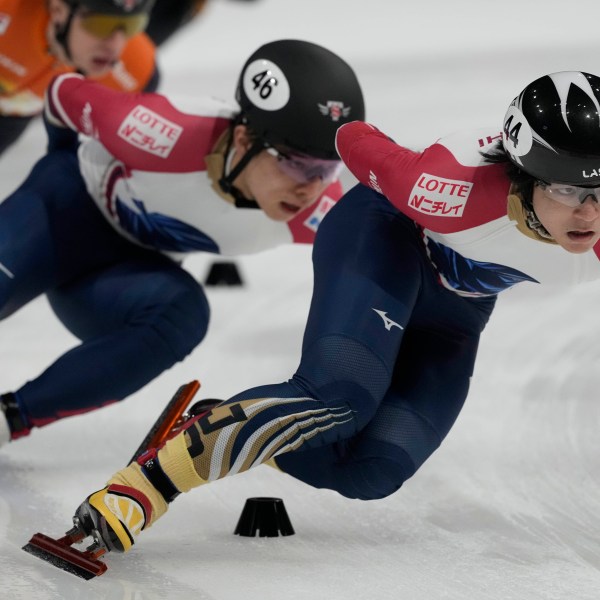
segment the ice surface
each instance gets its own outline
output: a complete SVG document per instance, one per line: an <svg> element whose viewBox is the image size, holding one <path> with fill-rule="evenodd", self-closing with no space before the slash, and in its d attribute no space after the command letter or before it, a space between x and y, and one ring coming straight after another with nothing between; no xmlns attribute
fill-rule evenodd
<svg viewBox="0 0 600 600"><path fill-rule="evenodd" d="M471 394L457 423L440 450L396 496L376 502L349 501L327 491L315 490L266 467L201 488L179 498L165 517L147 532L128 556L110 555L108 574L88 583L66 574L19 550L35 531L61 535L78 503L127 460L166 400L181 383L199 377L202 397L225 397L250 386L286 379L296 367L311 288L309 250L291 247L238 261L248 285L241 289L208 290L214 316L207 340L183 363L176 366L127 401L81 417L67 419L0 450L0 597L8 599L123 600L185 599L210 600L320 599L361 600L510 600L597 599L600 580L599 362L600 284L582 286L575 291L525 289L504 294L483 337ZM163 92L188 100L206 94L230 98L242 59L266 40L285 37L305 38L328 46L351 61L364 85L369 120L406 145L421 148L440 136L463 127L500 124L506 106L527 82L546 72L573 68L598 73L598 2L578 0L568 5L557 0L359 1L325 0L260 0L255 3L214 0L206 13L163 49ZM75 343L49 310L45 300L40 298L0 325L0 390L11 390L39 373L52 359ZM297 535L278 539L242 538L232 535L246 497L275 496L283 498ZM38 123L0 163L0 196L12 191L44 148L44 134ZM202 279L210 259L197 256L187 263L189 270Z"/></svg>

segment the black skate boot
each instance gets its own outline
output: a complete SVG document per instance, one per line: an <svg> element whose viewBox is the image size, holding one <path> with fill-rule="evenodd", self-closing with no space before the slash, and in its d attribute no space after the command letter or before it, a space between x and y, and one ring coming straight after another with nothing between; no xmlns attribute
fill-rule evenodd
<svg viewBox="0 0 600 600"><path fill-rule="evenodd" d="M97 544L107 551L126 552L134 545L134 537L140 533L150 521L152 510L150 502L146 496L139 490L131 487L115 484L111 484L87 497L85 501L79 506L74 517L74 525L88 536L92 536Z"/></svg>
<svg viewBox="0 0 600 600"><path fill-rule="evenodd" d="M0 395L0 420L4 420L0 425L0 445L10 440L14 440L27 435L30 433L30 429L22 416L15 396L11 393Z"/></svg>

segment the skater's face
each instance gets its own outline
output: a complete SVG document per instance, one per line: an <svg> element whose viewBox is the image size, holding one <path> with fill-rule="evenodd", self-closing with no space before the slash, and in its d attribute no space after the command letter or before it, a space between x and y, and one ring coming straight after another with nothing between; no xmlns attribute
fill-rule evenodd
<svg viewBox="0 0 600 600"><path fill-rule="evenodd" d="M578 254L589 251L600 239L600 205L594 194L596 190L591 189L589 196L580 199L576 202L565 204L563 199L554 197L552 191L547 189L542 185L536 184L533 193L533 206L538 219L559 245L569 252ZM562 191L563 195L569 191L566 186ZM557 191L561 192L561 189L557 187Z"/></svg>
<svg viewBox="0 0 600 600"><path fill-rule="evenodd" d="M314 204L328 186L339 174L341 162L312 160L301 157L297 161L287 154L283 155L273 148L263 150L249 162L233 183L246 198L255 200L268 217L277 221L289 221L302 210ZM245 126L239 125L234 128L233 137L234 157L231 166L235 166L252 145Z"/></svg>
<svg viewBox="0 0 600 600"><path fill-rule="evenodd" d="M63 46L56 41L55 35L68 21L71 7L61 0L50 0L49 4L50 20L48 36L53 53L63 62L72 66L87 76L95 77L103 76L117 64L130 36L143 30L147 19L145 15L133 15L123 17L92 13L83 7L77 8L74 14L69 27L66 42L69 52L68 57Z"/></svg>

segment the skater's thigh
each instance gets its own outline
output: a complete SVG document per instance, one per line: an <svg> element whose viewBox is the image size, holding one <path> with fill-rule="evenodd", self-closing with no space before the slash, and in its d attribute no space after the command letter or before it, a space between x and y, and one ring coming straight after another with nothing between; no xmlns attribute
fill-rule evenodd
<svg viewBox="0 0 600 600"><path fill-rule="evenodd" d="M124 241L111 229L87 193L84 183L79 173L75 155L65 152L58 152L47 155L38 162L22 185L0 204L0 318L8 316L35 297L85 271L107 262Z"/></svg>
<svg viewBox="0 0 600 600"><path fill-rule="evenodd" d="M466 399L477 351L478 335L466 336L454 336L445 332L421 330L409 328L405 335L391 385L373 418L354 442L353 453L360 453L361 445L369 445L374 441L398 448L409 458L415 470L432 454L449 432L460 412Z"/></svg>
<svg viewBox="0 0 600 600"><path fill-rule="evenodd" d="M24 184L0 204L0 316L7 316L32 299L42 293L57 282L58 272L56 261L55 233L61 233L55 229L57 225L48 209L45 197L40 191Z"/></svg>
<svg viewBox="0 0 600 600"><path fill-rule="evenodd" d="M48 297L52 308L63 324L81 340L104 334L125 326L151 325L158 320L167 321L180 328L190 327L190 334L198 329L206 332L209 316L209 307L201 285L184 269L170 260L158 254L148 253L148 256L131 258L81 277L48 293Z"/></svg>
<svg viewBox="0 0 600 600"><path fill-rule="evenodd" d="M314 275L313 295L303 341L302 359L294 379L311 396L331 406L338 406L341 397L348 405L359 430L369 421L388 388L406 327L420 294L426 257L413 223L400 216L383 197L363 187L357 187L335 206L319 228L313 253Z"/></svg>
<svg viewBox="0 0 600 600"><path fill-rule="evenodd" d="M5 318L42 293L56 282L56 273L53 260L52 238L46 214L41 204L25 197L22 202L10 202L6 201L0 204L0 318Z"/></svg>

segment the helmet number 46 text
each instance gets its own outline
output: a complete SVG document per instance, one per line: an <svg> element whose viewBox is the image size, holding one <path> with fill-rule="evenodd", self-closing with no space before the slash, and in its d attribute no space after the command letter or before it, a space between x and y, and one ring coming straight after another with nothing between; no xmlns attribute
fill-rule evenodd
<svg viewBox="0 0 600 600"><path fill-rule="evenodd" d="M290 88L286 77L282 70L273 62L265 59L258 59L250 63L246 69L243 76L243 89L246 96L250 103L260 110L271 111L276 111L281 109L290 101Z"/></svg>
<svg viewBox="0 0 600 600"><path fill-rule="evenodd" d="M268 69L258 73L251 78L254 85L254 91L258 90L258 93L262 99L267 99L272 94L274 87L278 85L278 81Z"/></svg>

